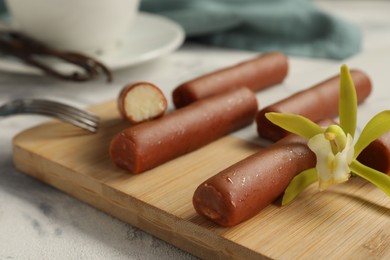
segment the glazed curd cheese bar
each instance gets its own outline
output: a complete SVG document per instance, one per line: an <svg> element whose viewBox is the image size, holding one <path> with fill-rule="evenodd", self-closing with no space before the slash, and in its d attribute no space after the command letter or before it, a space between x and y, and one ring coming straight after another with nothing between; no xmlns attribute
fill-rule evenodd
<svg viewBox="0 0 390 260"><path fill-rule="evenodd" d="M222 226L234 226L250 218L256 214L271 203L282 194L293 177L304 170L314 167L316 161L314 153L307 147L305 138L294 135L289 135L278 142L244 159L213 176L202 183L196 190L193 196L193 204L197 213Z"/></svg>
<svg viewBox="0 0 390 260"><path fill-rule="evenodd" d="M269 52L254 58L229 67L218 70L196 78L182 84L175 88L172 95L175 106L177 108L183 107L191 103L204 98L220 94L235 88L246 87L255 92L280 83L284 80L288 72L288 60L287 56L280 52Z"/></svg>
<svg viewBox="0 0 390 260"><path fill-rule="evenodd" d="M315 122L338 116L338 107L340 87L340 77L337 75L315 85L314 86L296 93L271 105L264 108L259 111L256 116L257 131L260 137L273 141L276 141L286 136L288 132L278 126L271 123L264 115L269 112L274 112L294 114L299 114ZM351 75L355 85L358 103L362 102L368 97L371 92L372 88L371 82L368 76L364 72L357 70L351 70Z"/></svg>
<svg viewBox="0 0 390 260"><path fill-rule="evenodd" d="M110 155L111 159L117 166L126 170L131 173L135 174L140 173L158 166L181 155L191 152L221 137L246 126L253 123L254 117L258 109L257 99L254 93L250 90L246 88L238 88L218 95L203 99L185 107L174 111L160 118L135 125L121 132L114 137L110 145Z"/></svg>

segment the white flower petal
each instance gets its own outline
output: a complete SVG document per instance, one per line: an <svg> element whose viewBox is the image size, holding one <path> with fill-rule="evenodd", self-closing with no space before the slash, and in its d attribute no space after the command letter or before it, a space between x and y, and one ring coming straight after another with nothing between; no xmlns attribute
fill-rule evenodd
<svg viewBox="0 0 390 260"><path fill-rule="evenodd" d="M325 138L324 134L320 134L313 136L308 142L308 146L317 156L317 154L321 156L322 158L326 158L326 157L328 153L332 153L332 149L329 141Z"/></svg>
<svg viewBox="0 0 390 260"><path fill-rule="evenodd" d="M342 152L336 154L335 157L335 164L334 173L333 171L335 183L340 183L345 181L349 179L351 170L350 170L349 166L352 161L354 153L353 139L352 138L348 133L346 145Z"/></svg>
<svg viewBox="0 0 390 260"><path fill-rule="evenodd" d="M347 150L347 159L349 165L352 161L354 156L354 147L353 138L349 133L347 136L347 141L346 146L344 150Z"/></svg>
<svg viewBox="0 0 390 260"><path fill-rule="evenodd" d="M324 134L318 134L309 139L308 143L308 147L315 153L317 161L316 166L318 177L320 189L324 189L323 188L325 184L331 182L331 175L329 170L331 167L334 157L331 146L329 142L325 137Z"/></svg>
<svg viewBox="0 0 390 260"><path fill-rule="evenodd" d="M350 170L349 165L352 161L354 152L353 141L352 137L348 134L345 148L341 152L333 153L330 141L325 138L324 134L318 134L310 139L308 143L309 148L316 154L317 161L316 166L317 174L318 172L319 185L320 191L332 185L340 183L345 181L349 179L350 175Z"/></svg>

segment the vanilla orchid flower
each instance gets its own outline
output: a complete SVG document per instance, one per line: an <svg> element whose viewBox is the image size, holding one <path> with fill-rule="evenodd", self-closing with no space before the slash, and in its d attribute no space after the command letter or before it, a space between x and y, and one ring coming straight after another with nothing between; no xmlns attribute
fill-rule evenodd
<svg viewBox="0 0 390 260"><path fill-rule="evenodd" d="M317 160L316 169L319 182L319 189L323 190L333 185L347 181L351 175L349 166L353 159L354 152L353 137L349 134L345 135L344 132L339 134L335 134L326 130L324 134L318 134L312 137L308 142L308 147L315 153ZM338 138L343 139L344 143L341 145L334 141Z"/></svg>
<svg viewBox="0 0 390 260"><path fill-rule="evenodd" d="M325 129L306 118L296 114L267 113L266 117L273 123L293 133L304 137L308 139L308 147L315 153L317 161L316 167L305 170L293 178L285 191L282 201L282 205L286 204L293 199L308 186L318 180L320 191L333 185L347 181L350 177L352 172L361 177L371 182L390 196L390 176L362 164L356 160L358 156L370 143L383 134L390 130L390 110L383 111L375 116L368 122L355 144L353 138L356 130L357 114L357 100L355 87L347 66L342 65L340 75L340 89L339 110L340 126L336 125L332 125Z"/></svg>

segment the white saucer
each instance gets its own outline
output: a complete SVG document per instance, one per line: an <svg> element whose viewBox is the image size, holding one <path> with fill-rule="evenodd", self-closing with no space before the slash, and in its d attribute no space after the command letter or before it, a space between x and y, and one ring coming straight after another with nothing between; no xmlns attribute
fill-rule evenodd
<svg viewBox="0 0 390 260"><path fill-rule="evenodd" d="M185 34L181 26L173 21L161 16L147 13L140 13L137 18L135 24L124 38L121 45L116 52L109 56L98 58L101 61L111 70L115 70L139 64L159 57L175 50L183 43ZM0 71L27 74L42 74L41 71L33 67L26 65L22 62L11 57L0 56ZM73 68L68 64L64 63L59 60L50 60L49 62L58 70L66 72Z"/></svg>

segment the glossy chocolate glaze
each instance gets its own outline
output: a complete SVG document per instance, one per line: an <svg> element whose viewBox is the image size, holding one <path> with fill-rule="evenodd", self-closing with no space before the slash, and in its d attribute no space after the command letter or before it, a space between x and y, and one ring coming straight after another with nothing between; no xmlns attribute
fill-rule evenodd
<svg viewBox="0 0 390 260"><path fill-rule="evenodd" d="M286 76L288 71L288 60L286 56L279 52L270 52L236 65L219 70L194 79L184 83L177 87L173 92L173 102L177 108L185 106L195 101L211 96L222 93L235 88L242 87L247 87L256 92L260 90L282 82Z"/></svg>
<svg viewBox="0 0 390 260"><path fill-rule="evenodd" d="M332 118L338 115L339 88L340 88L339 81L340 77L337 75L314 86L305 90L299 92L291 96L262 109L257 113L256 118L257 130L260 137L273 141L277 141L288 134L288 132L281 128L271 123L264 115L268 112L275 112L295 114L299 114L316 122L328 118ZM368 76L361 71L355 70L351 70L351 75L355 84L358 102L359 103L363 102L369 95L372 89L371 82Z"/></svg>
<svg viewBox="0 0 390 260"><path fill-rule="evenodd" d="M200 185L196 190L193 197L193 204L197 212L216 223L223 226L232 226L240 223L248 219L273 202L276 198L282 194L293 177L304 170L314 167L316 161L315 156L307 146L305 139L294 135L289 135L278 142L260 151L233 165L210 178Z"/></svg>
<svg viewBox="0 0 390 260"><path fill-rule="evenodd" d="M182 108L155 120L136 125L123 131L113 138L110 147L110 152L111 160L118 166L127 170L131 173L137 174L153 168L179 156L188 153L205 145L227 134L239 129L252 123L258 108L255 94L250 90L246 88L239 88L223 94L204 99Z"/></svg>

